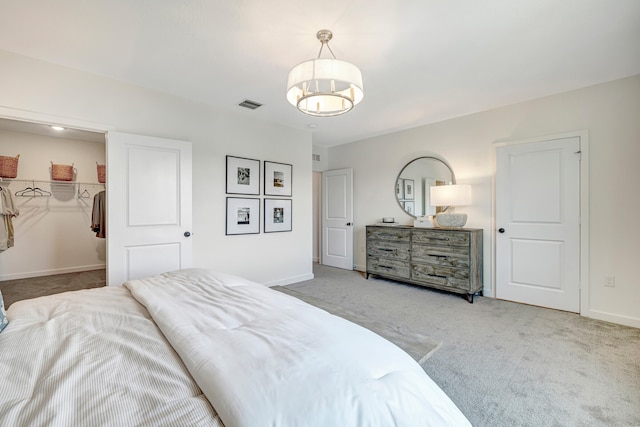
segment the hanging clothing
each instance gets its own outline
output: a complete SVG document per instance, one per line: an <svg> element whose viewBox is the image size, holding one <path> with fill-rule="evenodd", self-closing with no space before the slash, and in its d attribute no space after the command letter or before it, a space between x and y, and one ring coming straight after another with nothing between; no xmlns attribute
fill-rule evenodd
<svg viewBox="0 0 640 427"><path fill-rule="evenodd" d="M94 197L92 216L91 230L96 233L96 237L102 238L106 238L106 193L104 190L97 193Z"/></svg>
<svg viewBox="0 0 640 427"><path fill-rule="evenodd" d="M12 220L15 217L19 215L19 211L15 205L12 193L6 188L0 187L0 252L8 249L14 246L14 230Z"/></svg>

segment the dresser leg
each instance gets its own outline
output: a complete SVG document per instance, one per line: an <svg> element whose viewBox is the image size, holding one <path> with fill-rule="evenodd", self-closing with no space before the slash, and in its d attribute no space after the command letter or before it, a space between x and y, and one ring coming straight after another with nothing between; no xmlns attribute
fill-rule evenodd
<svg viewBox="0 0 640 427"><path fill-rule="evenodd" d="M474 295L475 294L467 294L467 301L472 304L473 303Z"/></svg>

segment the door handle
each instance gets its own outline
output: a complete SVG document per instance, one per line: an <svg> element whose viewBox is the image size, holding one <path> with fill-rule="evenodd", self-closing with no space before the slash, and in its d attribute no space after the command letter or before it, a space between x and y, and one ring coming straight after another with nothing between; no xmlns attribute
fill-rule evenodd
<svg viewBox="0 0 640 427"><path fill-rule="evenodd" d="M505 231L505 229L503 228L499 228L498 231L500 233L504 233Z"/></svg>
<svg viewBox="0 0 640 427"><path fill-rule="evenodd" d="M354 225L350 222L349 222L345 225L350 226Z"/></svg>
<svg viewBox="0 0 640 427"><path fill-rule="evenodd" d="M184 233L184 237L190 237L191 235L192 234L188 231L185 231Z"/></svg>

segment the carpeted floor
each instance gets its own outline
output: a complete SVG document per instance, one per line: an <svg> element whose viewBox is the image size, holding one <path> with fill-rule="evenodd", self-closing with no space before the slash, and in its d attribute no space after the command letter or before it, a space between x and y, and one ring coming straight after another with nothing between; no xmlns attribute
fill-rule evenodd
<svg viewBox="0 0 640 427"><path fill-rule="evenodd" d="M575 314L480 297L471 305L461 296L374 278L366 280L362 273L315 265L315 279L286 286L291 289L383 321L409 333L421 333L441 342L442 346L423 365L424 369L449 396L476 427L487 426L640 426L640 329L588 319Z"/></svg>
<svg viewBox="0 0 640 427"><path fill-rule="evenodd" d="M6 309L15 301L49 295L67 291L85 289L105 286L106 282L106 272L104 269L96 270L30 278L2 281L0 281L0 290L3 296L5 307Z"/></svg>
<svg viewBox="0 0 640 427"><path fill-rule="evenodd" d="M440 347L440 343L423 334L415 333L410 333L401 330L394 325L384 322L377 316L368 316L356 311L348 310L335 304L292 290L285 286L273 286L271 289L277 290L295 297L337 316L341 317L366 328L376 333L401 348L422 366L432 354Z"/></svg>

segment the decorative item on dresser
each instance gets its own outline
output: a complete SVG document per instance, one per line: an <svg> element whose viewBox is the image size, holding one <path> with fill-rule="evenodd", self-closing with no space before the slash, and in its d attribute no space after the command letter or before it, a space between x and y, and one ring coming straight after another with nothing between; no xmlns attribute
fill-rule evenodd
<svg viewBox="0 0 640 427"><path fill-rule="evenodd" d="M432 206L444 207L444 210L436 214L435 221L438 227L464 227L467 220L467 214L455 212L455 206L466 206L471 205L471 185L458 185L452 184L448 185L434 186L430 187L430 202Z"/></svg>
<svg viewBox="0 0 640 427"><path fill-rule="evenodd" d="M483 288L482 265L482 245L483 229L457 228L453 229L441 228L416 228L408 226L400 226L392 227L376 225L368 225L366 229L367 257L366 279L372 274L385 278L466 295L468 302L472 304L475 293L481 293Z"/></svg>

